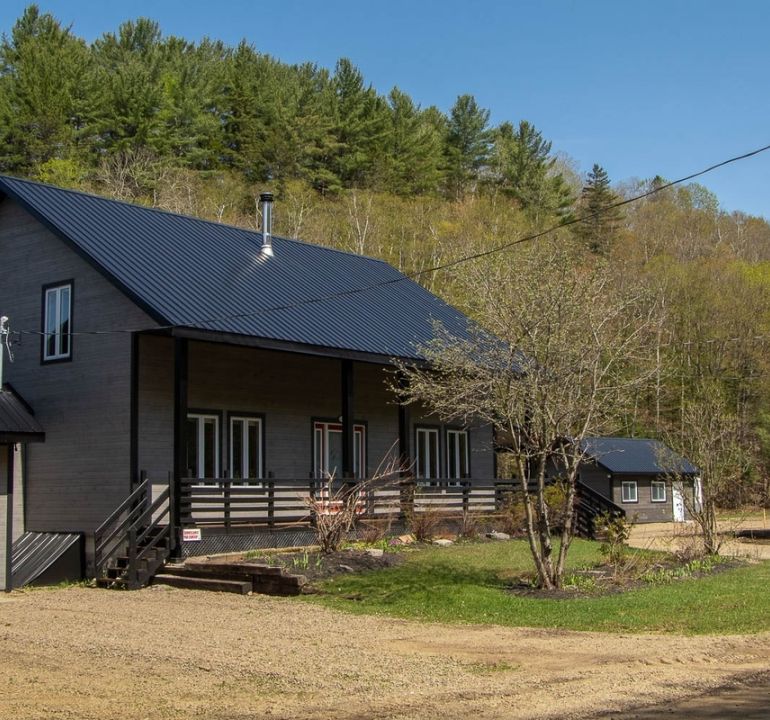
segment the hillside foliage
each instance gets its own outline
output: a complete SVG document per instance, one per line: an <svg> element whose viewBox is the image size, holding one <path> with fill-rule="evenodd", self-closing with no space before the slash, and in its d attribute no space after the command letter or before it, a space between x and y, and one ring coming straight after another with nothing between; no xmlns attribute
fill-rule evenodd
<svg viewBox="0 0 770 720"><path fill-rule="evenodd" d="M474 313L473 290L467 281L466 265L450 263L580 216L586 221L557 231L579 265L607 264L618 289L630 284L644 288L658 319L649 355L655 364L652 380L616 429L617 433L662 437L673 443L688 434L684 419L702 388L718 385L736 427L734 440L748 457L741 478L724 491L723 504L768 500L767 470L770 463L770 386L768 370L770 327L770 225L762 218L721 210L717 198L700 185L677 186L607 213L606 205L664 185L662 177L614 185L598 163L584 177L528 120L490 124L490 111L462 93L447 113L420 104L396 86L384 96L372 87L349 59L340 59L332 70L311 64L287 65L243 41L235 48L209 38L196 43L164 34L152 19L131 20L89 44L49 14L31 4L0 42L0 172L247 227L259 226L256 198L262 189L276 192L276 233L382 258L462 309ZM515 256L502 252L474 263L513 263Z"/></svg>

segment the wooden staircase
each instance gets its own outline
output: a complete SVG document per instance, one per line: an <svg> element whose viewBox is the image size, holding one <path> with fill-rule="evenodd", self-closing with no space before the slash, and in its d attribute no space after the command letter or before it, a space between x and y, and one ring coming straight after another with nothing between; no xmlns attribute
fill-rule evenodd
<svg viewBox="0 0 770 720"><path fill-rule="evenodd" d="M171 531L172 501L170 486L165 488L155 499L151 500L152 487L146 478L140 484L102 524L96 531L94 537L95 573L97 587L134 590L148 585L170 557L175 539Z"/></svg>
<svg viewBox="0 0 770 720"><path fill-rule="evenodd" d="M625 510L604 496L578 480L576 484L576 493L573 519L575 535L589 539L597 539L596 521L599 516L606 513L613 517L626 517Z"/></svg>

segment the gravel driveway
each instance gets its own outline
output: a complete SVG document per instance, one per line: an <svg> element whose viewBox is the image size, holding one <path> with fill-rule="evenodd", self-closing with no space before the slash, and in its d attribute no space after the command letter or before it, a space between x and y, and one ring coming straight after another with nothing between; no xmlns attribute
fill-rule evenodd
<svg viewBox="0 0 770 720"><path fill-rule="evenodd" d="M579 718L701 694L721 685L770 670L770 632L755 636L701 637L611 635L489 626L448 626L374 617L349 616L294 599L224 595L157 587L131 593L80 588L18 592L0 599L0 718L30 719L127 720L166 718L241 720L262 718L325 719Z"/></svg>

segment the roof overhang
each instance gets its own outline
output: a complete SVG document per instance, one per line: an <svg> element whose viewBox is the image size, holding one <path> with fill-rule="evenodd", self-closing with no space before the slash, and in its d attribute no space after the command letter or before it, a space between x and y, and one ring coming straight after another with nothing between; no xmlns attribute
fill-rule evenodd
<svg viewBox="0 0 770 720"><path fill-rule="evenodd" d="M14 433L0 432L0 445L19 444L34 442L45 442L45 432L33 433Z"/></svg>
<svg viewBox="0 0 770 720"><path fill-rule="evenodd" d="M0 444L4 445L31 442L43 442L45 438L45 433L42 427L34 417L32 409L14 389L11 385L6 383L0 390Z"/></svg>
<svg viewBox="0 0 770 720"><path fill-rule="evenodd" d="M177 327L169 330L150 331L143 334L159 334L168 335L175 338L183 338L196 341L248 347L322 357L350 360L379 365L395 366L399 361L419 367L428 365L426 360L418 358L402 358L341 348L326 347L313 345L211 330L181 327Z"/></svg>

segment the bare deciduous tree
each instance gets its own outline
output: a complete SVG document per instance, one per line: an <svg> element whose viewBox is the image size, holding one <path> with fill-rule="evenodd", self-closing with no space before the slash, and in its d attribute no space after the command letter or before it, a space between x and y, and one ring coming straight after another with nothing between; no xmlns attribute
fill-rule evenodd
<svg viewBox="0 0 770 720"><path fill-rule="evenodd" d="M707 554L718 554L722 541L717 522L717 512L719 500L730 494L732 487L739 484L749 471L749 458L741 443L741 424L738 415L733 411L722 387L717 381L700 381L691 396L684 400L681 410L681 431L669 437L669 443L696 465L699 471L699 487L694 487L691 478L683 476L675 467L669 474L670 482L680 484L684 504L690 516L697 524L702 535L704 549Z"/></svg>
<svg viewBox="0 0 770 720"><path fill-rule="evenodd" d="M580 256L559 239L535 246L521 246L517 251L465 269L472 313L483 326L470 341L440 331L437 340L422 349L429 362L429 368L400 367L409 381L402 393L405 402L420 402L446 420L467 422L483 419L496 427L522 482L528 540L541 588L559 588L573 535L573 513L579 464L584 457L582 439L616 428L640 387L652 374L645 339L654 332L655 306L642 291L615 289L603 263L581 264ZM565 484L564 507L559 509L564 521L557 548L552 540L553 525L544 491L556 468Z"/></svg>
<svg viewBox="0 0 770 720"><path fill-rule="evenodd" d="M329 553L338 551L359 520L369 509L368 495L379 489L387 488L398 483L400 470L400 466L393 458L392 449L380 464L372 477L360 480L335 480L333 473L321 481L320 490L312 496L304 499L314 525L315 536L322 553Z"/></svg>

